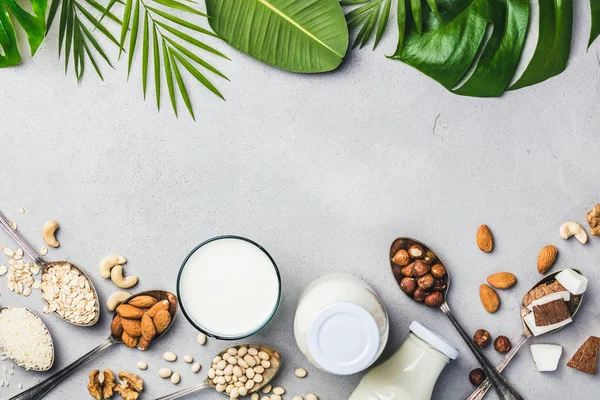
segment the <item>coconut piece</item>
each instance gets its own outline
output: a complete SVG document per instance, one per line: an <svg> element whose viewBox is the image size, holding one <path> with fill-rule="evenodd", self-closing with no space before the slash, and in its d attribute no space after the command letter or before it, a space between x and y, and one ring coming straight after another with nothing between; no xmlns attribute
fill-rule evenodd
<svg viewBox="0 0 600 400"><path fill-rule="evenodd" d="M559 323L551 325L538 327L535 323L535 317L533 311L526 316L524 317L524 321L531 332L534 336L538 336L555 330L564 326L572 322L571 317Z"/></svg>
<svg viewBox="0 0 600 400"><path fill-rule="evenodd" d="M530 304L527 306L530 311L533 311L533 307L536 306L551 302L551 301L563 299L566 302L570 301L571 297L571 296L570 292L566 291L560 291L562 292L558 292L547 295L539 299L535 300Z"/></svg>
<svg viewBox="0 0 600 400"><path fill-rule="evenodd" d="M547 326L559 323L567 319L572 318L566 302L561 297L560 299L551 301L543 304L534 306L533 308L533 312L535 319L535 323L537 327Z"/></svg>
<svg viewBox="0 0 600 400"><path fill-rule="evenodd" d="M588 283L588 279L582 275L575 271L571 269L566 269L558 274L555 279L567 290L571 293L575 295L581 295L586 291Z"/></svg>
<svg viewBox="0 0 600 400"><path fill-rule="evenodd" d="M585 373L594 375L597 371L598 360L600 345L600 338L591 336L579 349L567 364L570 367Z"/></svg>
<svg viewBox="0 0 600 400"><path fill-rule="evenodd" d="M558 345L546 344L535 344L530 346L531 353L537 369L540 372L549 372L554 371L557 369L560 358L562 354L563 350L562 346Z"/></svg>
<svg viewBox="0 0 600 400"><path fill-rule="evenodd" d="M558 292L567 291L561 284L554 280L553 282L546 284L539 285L534 288L525 295L523 301L525 306L529 306L533 301L540 299L548 295Z"/></svg>

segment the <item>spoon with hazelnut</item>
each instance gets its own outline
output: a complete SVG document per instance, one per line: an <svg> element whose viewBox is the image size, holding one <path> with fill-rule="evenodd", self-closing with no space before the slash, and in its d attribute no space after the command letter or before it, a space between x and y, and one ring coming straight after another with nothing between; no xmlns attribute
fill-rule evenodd
<svg viewBox="0 0 600 400"><path fill-rule="evenodd" d="M564 270L560 270L545 276L530 289L524 297L520 309L521 318L523 326L523 333L519 339L501 361L497 364L496 370L501 373L522 347L533 335L523 318L532 311L528 307L535 298L564 290L556 280L556 276ZM490 381L486 379L466 400L481 400L489 390L491 386ZM570 300L566 303L572 318L577 313L582 303L583 297L583 295L571 295ZM554 330L544 333L544 335L554 333L564 328L564 325ZM580 274L580 270L573 269Z"/></svg>
<svg viewBox="0 0 600 400"><path fill-rule="evenodd" d="M111 322L111 332L109 337L101 344L47 379L8 400L38 400L42 398L61 382L76 372L79 367L92 359L113 345L121 343L131 347L137 347L141 350L145 350L150 342L154 342L165 335L171 326L176 314L178 307L176 295L166 291L154 290L135 294L126 300L118 307ZM142 341L146 336L131 335L129 339L124 331L122 322L120 327L114 322L122 319L118 308L125 305L137 308L142 312L141 319L146 316L163 314L168 311L169 317L160 318L163 322L161 327L155 318L154 333L146 345ZM136 325L139 318L134 317L133 310L127 310L129 323ZM149 298L153 298L151 307L141 307L148 304ZM152 308L155 304L157 312L153 314ZM131 304L139 305L139 307L132 306Z"/></svg>
<svg viewBox="0 0 600 400"><path fill-rule="evenodd" d="M447 302L447 295L450 282L450 276L441 258L428 246L418 240L406 237L400 237L393 242L390 249L390 255L392 271L401 288L409 297L418 302L424 302L428 307L438 308L448 317L479 362L486 375L502 400L522 400L522 398L512 386L505 380L481 351L473 342L470 336L461 325L452 312Z"/></svg>

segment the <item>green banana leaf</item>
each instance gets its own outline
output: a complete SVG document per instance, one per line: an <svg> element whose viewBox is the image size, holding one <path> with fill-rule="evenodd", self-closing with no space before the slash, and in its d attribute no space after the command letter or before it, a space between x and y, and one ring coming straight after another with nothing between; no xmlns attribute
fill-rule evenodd
<svg viewBox="0 0 600 400"><path fill-rule="evenodd" d="M30 47L32 57L44 40L46 24L45 20L47 4L47 0L30 0L31 5L34 15L31 14L18 5L15 0L0 0L0 49L0 68L12 66L19 64L21 60L21 56L18 48L17 35L9 14L10 13L21 26L26 33Z"/></svg>
<svg viewBox="0 0 600 400"><path fill-rule="evenodd" d="M410 19L406 19L404 42L400 44L392 58L403 61L431 77L456 94L482 97L499 96L506 90L516 70L523 48L529 21L529 0L463 0L455 1L445 0L437 2L441 21L429 7L422 7L423 29L421 35Z"/></svg>
<svg viewBox="0 0 600 400"><path fill-rule="evenodd" d="M559 74L565 70L567 66L571 47L573 15L572 0L538 0L539 4L539 33L538 42L533 56L524 72L521 76L509 89L513 90L536 84Z"/></svg>
<svg viewBox="0 0 600 400"><path fill-rule="evenodd" d="M346 53L348 46L348 30L343 10L337 0L206 0L206 5L209 16L209 24L216 33L233 47L263 62L292 72L313 73L329 71L338 67Z"/></svg>
<svg viewBox="0 0 600 400"><path fill-rule="evenodd" d="M588 44L588 49L595 40L600 34L600 0L590 0L592 26L591 24L590 38Z"/></svg>

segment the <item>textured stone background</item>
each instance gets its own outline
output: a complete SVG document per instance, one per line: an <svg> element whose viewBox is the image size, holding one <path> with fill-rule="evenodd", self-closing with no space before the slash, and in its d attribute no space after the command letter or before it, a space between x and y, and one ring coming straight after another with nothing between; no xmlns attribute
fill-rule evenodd
<svg viewBox="0 0 600 400"><path fill-rule="evenodd" d="M518 313L519 299L539 277L535 267L538 249L552 242L561 249L557 267L579 267L591 278L591 288L576 322L558 334L531 342L563 344L564 354L558 372L538 374L526 347L507 370L507 377L527 399L595 398L598 379L574 371L563 365L589 335L600 335L597 291L599 239L585 246L558 238L558 227L566 220L584 221L587 210L599 200L599 70L596 44L586 53L589 18L588 3L577 2L573 52L567 72L541 85L505 95L500 100L456 97L408 66L384 58L395 47L392 33L375 53L368 50L352 52L341 69L331 74L314 76L294 75L269 68L217 43L234 61L219 64L233 82L216 82L227 98L225 103L198 87L191 91L198 121L193 123L181 105L180 119L173 117L166 96L159 114L151 98L144 103L137 68L126 84L126 61L121 59L115 72L104 67L106 82L102 83L90 72L79 86L56 57L56 34L52 34L36 56L19 67L1 71L0 130L2 147L0 208L36 246L41 245L40 228L48 218L61 221L61 248L48 253L48 259L70 259L91 273L103 302L115 287L97 276L96 265L105 254L119 252L128 257L127 272L140 275L139 290L158 288L175 290L176 271L188 251L201 241L218 234L244 234L265 246L280 266L284 284L284 300L275 320L254 340L280 348L286 361L278 382L293 395L314 391L324 400L346 399L361 376L335 377L311 369L305 381L293 377L294 367L307 365L293 341L292 321L300 293L309 282L324 274L340 270L356 274L373 285L389 309L392 330L386 356L396 350L407 335L408 324L416 318L458 346L462 357L446 368L432 397L436 400L465 398L472 390L466 375L477 363L443 314L408 302L389 274L388 247L395 237L408 234L429 243L444 257L452 274L451 305L469 332L485 326L493 335L504 334L516 341L521 331ZM50 399L87 399L87 374L92 368L133 369L138 359L148 361L146 400L173 391L171 384L156 377L163 350L192 355L205 365L226 344L211 340L205 349L195 343L195 330L180 315L169 335L144 354L117 346L82 368L46 398ZM106 313L96 327L80 330L48 315L42 317L53 333L57 354L56 369L63 367L107 337L109 320ZM498 314L488 315L479 304L478 287L489 273L504 270L515 272L520 279L516 288L501 293L502 306ZM497 246L491 255L480 252L473 242L478 225L485 222L494 230ZM50 375L17 370L9 388L0 388L0 398L16 395L19 381L25 388ZM13 295L0 283L0 305L26 305L41 313L41 299L34 295L27 299ZM173 368L182 374L181 389L199 380L181 360ZM220 395L207 393L198 398L221 399ZM487 354L494 362L500 358L491 349Z"/></svg>

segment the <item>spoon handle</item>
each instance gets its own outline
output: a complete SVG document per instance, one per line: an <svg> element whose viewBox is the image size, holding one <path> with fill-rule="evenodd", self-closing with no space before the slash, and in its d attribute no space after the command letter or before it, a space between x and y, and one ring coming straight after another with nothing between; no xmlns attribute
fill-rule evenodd
<svg viewBox="0 0 600 400"><path fill-rule="evenodd" d="M46 263L41 257L26 241L19 233L11 228L9 222L4 215L0 212L0 225L12 239L16 241L23 250L37 265L42 266Z"/></svg>
<svg viewBox="0 0 600 400"><path fill-rule="evenodd" d="M199 384L168 395L161 397L155 400L172 400L177 399L192 393L203 390L204 389L210 388L208 381L205 381Z"/></svg>
<svg viewBox="0 0 600 400"><path fill-rule="evenodd" d="M440 308L446 315L448 317L479 362L486 375L491 382L499 396L503 400L523 400L522 398L500 374L485 356L473 342L471 338L462 327L451 311L447 302L444 302Z"/></svg>
<svg viewBox="0 0 600 400"><path fill-rule="evenodd" d="M21 393L11 398L10 400L38 400L42 398L56 386L61 382L68 377L81 365L95 357L100 353L115 343L114 339L110 338L68 366L56 373L44 381Z"/></svg>
<svg viewBox="0 0 600 400"><path fill-rule="evenodd" d="M519 340L514 345L512 348L496 366L496 370L501 373L518 352L522 346L526 343L530 336L523 334L522 335ZM491 386L491 382L487 379L465 400L479 400L483 399L486 394Z"/></svg>

